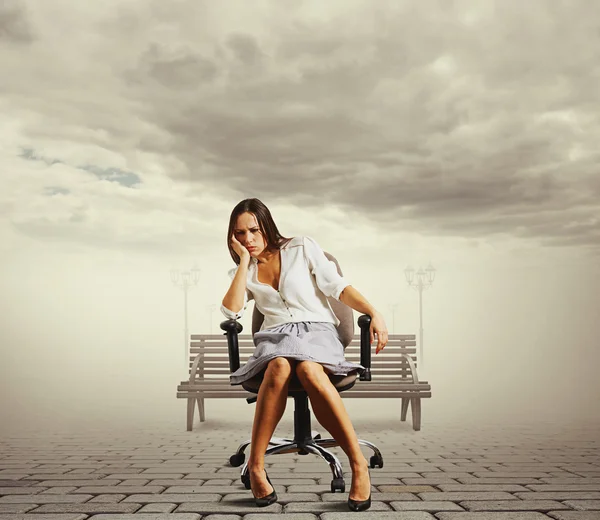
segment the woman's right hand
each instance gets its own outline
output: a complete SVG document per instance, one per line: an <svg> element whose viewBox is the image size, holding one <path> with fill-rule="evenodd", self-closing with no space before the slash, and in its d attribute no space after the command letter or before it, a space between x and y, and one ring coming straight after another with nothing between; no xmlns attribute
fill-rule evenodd
<svg viewBox="0 0 600 520"><path fill-rule="evenodd" d="M235 234L232 234L231 239L231 244L234 250L242 260L244 258L249 259L250 257L250 253L247 248L240 243L235 237Z"/></svg>

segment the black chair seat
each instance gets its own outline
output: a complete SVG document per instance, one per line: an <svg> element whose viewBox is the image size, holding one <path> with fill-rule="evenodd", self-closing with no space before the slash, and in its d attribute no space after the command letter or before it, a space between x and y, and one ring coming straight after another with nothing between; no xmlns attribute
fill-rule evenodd
<svg viewBox="0 0 600 520"><path fill-rule="evenodd" d="M356 372L353 372L347 375L339 375L329 374L329 377L336 389L340 392L344 391L353 387L358 376ZM250 392L258 394L260 386L264 378L264 370L258 374L241 384L244 389ZM293 397L305 393L305 390L298 378L297 373L294 372L290 381L288 389L288 395Z"/></svg>

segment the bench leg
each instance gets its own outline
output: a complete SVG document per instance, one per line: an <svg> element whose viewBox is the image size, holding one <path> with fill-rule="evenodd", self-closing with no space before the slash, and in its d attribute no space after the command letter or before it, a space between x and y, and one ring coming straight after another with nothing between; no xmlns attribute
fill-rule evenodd
<svg viewBox="0 0 600 520"><path fill-rule="evenodd" d="M194 411L196 398L192 397L188 397L187 400L187 431L192 431L193 427Z"/></svg>
<svg viewBox="0 0 600 520"><path fill-rule="evenodd" d="M402 399L401 410L401 421L406 421L406 419L408 408L410 403L410 399L408 398L403 397Z"/></svg>
<svg viewBox="0 0 600 520"><path fill-rule="evenodd" d="M197 398L198 409L199 411L200 421L203 422L205 421L205 413L204 398L202 397L198 397L200 398Z"/></svg>
<svg viewBox="0 0 600 520"><path fill-rule="evenodd" d="M411 406L412 416L413 428L415 431L419 431L421 427L421 398L411 398Z"/></svg>

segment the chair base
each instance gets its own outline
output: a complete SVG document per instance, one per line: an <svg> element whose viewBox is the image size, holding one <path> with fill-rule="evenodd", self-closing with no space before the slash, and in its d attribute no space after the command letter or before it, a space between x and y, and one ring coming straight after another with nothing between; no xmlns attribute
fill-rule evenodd
<svg viewBox="0 0 600 520"><path fill-rule="evenodd" d="M329 465L332 472L331 491L345 492L342 466L338 458L326 448L339 446L338 442L332 438L322 439L319 433L311 429L311 421L307 395L295 395L294 428L295 432L294 439L273 437L269 442L269 446L265 452L265 456L287 453L297 453L301 455L315 454L325 460ZM238 446L235 454L230 457L230 464L235 467L245 464L240 475L246 489L250 489L250 481L248 471L248 463L244 464L245 457L245 449L252 443L249 439ZM370 458L370 467L383 467L383 458L379 449L373 444L367 441L359 439L358 443L373 450L374 454Z"/></svg>

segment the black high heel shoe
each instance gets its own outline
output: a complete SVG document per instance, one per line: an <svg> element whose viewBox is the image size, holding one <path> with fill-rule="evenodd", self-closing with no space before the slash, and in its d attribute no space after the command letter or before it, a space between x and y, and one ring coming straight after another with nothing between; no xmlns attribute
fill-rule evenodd
<svg viewBox="0 0 600 520"><path fill-rule="evenodd" d="M368 499L362 501L358 500L354 500L348 497L348 506L351 511L364 511L370 508L371 504L371 491L368 498ZM370 471L368 468L369 478L369 482L371 477L370 475ZM370 484L371 487L371 481Z"/></svg>
<svg viewBox="0 0 600 520"><path fill-rule="evenodd" d="M273 488L273 492L268 495L259 498L255 496L253 490L252 493L255 499L255 502L258 507L265 507L277 501L278 498L273 485L271 482L265 469L266 476L269 483Z"/></svg>

